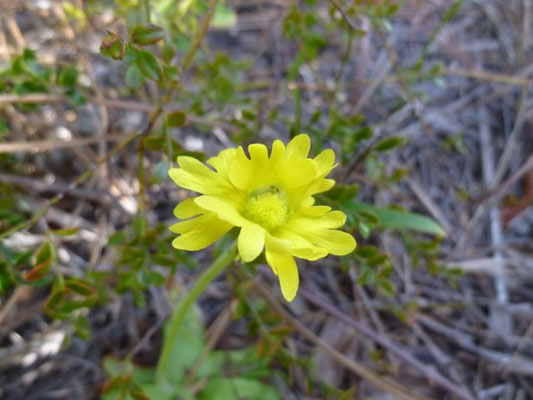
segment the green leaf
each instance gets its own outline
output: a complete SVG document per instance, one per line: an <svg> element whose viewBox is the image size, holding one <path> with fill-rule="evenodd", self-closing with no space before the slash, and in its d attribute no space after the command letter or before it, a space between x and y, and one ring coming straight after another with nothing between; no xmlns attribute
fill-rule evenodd
<svg viewBox="0 0 533 400"><path fill-rule="evenodd" d="M206 346L204 338L204 328L198 307L191 307L187 313L185 319L178 332L177 338L174 343L171 359L166 375L169 381L173 383L181 382L188 370L194 365ZM169 327L167 323L164 330L164 340L167 340L168 330Z"/></svg>
<svg viewBox="0 0 533 400"><path fill-rule="evenodd" d="M138 67L134 64L129 66L126 72L125 81L127 86L133 89L138 89L144 84L145 80L145 79Z"/></svg>
<svg viewBox="0 0 533 400"><path fill-rule="evenodd" d="M76 106L81 106L87 103L87 100L83 93L78 89L77 88L73 88L73 89L67 91L66 95L72 105Z"/></svg>
<svg viewBox="0 0 533 400"><path fill-rule="evenodd" d="M220 3L218 3L216 7L214 15L210 26L214 28L230 28L234 27L237 23L237 13L233 10L225 5Z"/></svg>
<svg viewBox="0 0 533 400"><path fill-rule="evenodd" d="M431 218L418 214L404 211L400 211L387 208L383 208L354 200L350 200L341 203L340 207L349 213L354 214L362 212L369 212L377 217L379 221L377 225L383 228L389 228L403 230L413 230L442 236L446 236L444 230Z"/></svg>
<svg viewBox="0 0 533 400"><path fill-rule="evenodd" d="M215 399L234 400L245 399L277 400L281 397L274 388L254 379L248 379L239 377L233 378L226 378L221 377L210 379L207 385L198 397L198 400L208 400Z"/></svg>
<svg viewBox="0 0 533 400"><path fill-rule="evenodd" d="M124 40L119 36L114 33L109 33L102 41L100 47L100 52L103 56L110 57L116 60L122 60L126 52L126 46Z"/></svg>
<svg viewBox="0 0 533 400"><path fill-rule="evenodd" d="M64 87L71 88L75 86L78 78L78 72L77 68L73 66L69 66L60 70L57 77L57 85Z"/></svg>
<svg viewBox="0 0 533 400"><path fill-rule="evenodd" d="M180 127L184 125L186 123L187 117L185 112L181 110L176 110L168 114L166 119L168 126L173 127Z"/></svg>
<svg viewBox="0 0 533 400"><path fill-rule="evenodd" d="M152 80L156 81L161 80L163 74L161 66L158 59L150 52L145 50L138 50L136 56L136 64L139 70L143 76Z"/></svg>
<svg viewBox="0 0 533 400"><path fill-rule="evenodd" d="M152 172L151 179L150 178L151 183L156 184L160 184L164 182L167 178L168 177L169 163L167 160L163 160L156 164L156 165Z"/></svg>
<svg viewBox="0 0 533 400"><path fill-rule="evenodd" d="M342 202L356 197L359 191L359 184L352 184L350 185L335 185L328 193L328 197L337 201L338 202Z"/></svg>
<svg viewBox="0 0 533 400"><path fill-rule="evenodd" d="M373 147L373 150L379 152L384 152L389 151L397 147L403 146L407 141L404 137L400 136L393 136L388 138L387 138L380 141Z"/></svg>
<svg viewBox="0 0 533 400"><path fill-rule="evenodd" d="M131 41L137 44L142 45L151 45L156 43L164 38L164 32L162 28L158 26L151 24L146 25L140 25L134 28L131 37Z"/></svg>
<svg viewBox="0 0 533 400"><path fill-rule="evenodd" d="M36 251L34 255L33 262L33 266L37 266L45 262L55 260L55 248L52 242L47 238Z"/></svg>
<svg viewBox="0 0 533 400"><path fill-rule="evenodd" d="M396 291L396 288L391 280L384 278L386 279L379 279L377 282L377 287L379 291L380 291L387 296L391 297L395 295Z"/></svg>
<svg viewBox="0 0 533 400"><path fill-rule="evenodd" d="M68 288L74 292L79 294L83 296L90 296L94 294L95 293L91 286L84 281L80 279L76 278L69 278L65 283Z"/></svg>
<svg viewBox="0 0 533 400"><path fill-rule="evenodd" d="M55 236L62 237L66 237L74 235L78 233L79 229L80 228L74 227L72 228L67 228L51 230L51 234L52 232Z"/></svg>

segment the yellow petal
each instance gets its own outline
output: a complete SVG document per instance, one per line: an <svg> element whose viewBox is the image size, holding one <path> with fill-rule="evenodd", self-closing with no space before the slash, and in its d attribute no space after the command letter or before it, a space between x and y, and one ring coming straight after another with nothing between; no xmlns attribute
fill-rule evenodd
<svg viewBox="0 0 533 400"><path fill-rule="evenodd" d="M172 241L172 246L178 249L193 251L202 249L210 245L227 233L232 227L232 225L219 219L212 213L205 214L190 220L179 222L171 226L170 230L181 235Z"/></svg>
<svg viewBox="0 0 533 400"><path fill-rule="evenodd" d="M292 139L287 145L287 149L286 150L288 158L292 157L305 158L308 156L310 148L310 137L306 134L299 134Z"/></svg>
<svg viewBox="0 0 533 400"><path fill-rule="evenodd" d="M265 238L265 256L267 251L271 254L279 254L287 256L290 255L290 251L291 243L290 241L285 239L276 237L267 232ZM268 263L272 270L277 277L278 272L274 265Z"/></svg>
<svg viewBox="0 0 533 400"><path fill-rule="evenodd" d="M326 257L329 253L328 249L315 247L311 245L310 247L300 248L294 248L291 250L291 254L296 257L308 260L313 261Z"/></svg>
<svg viewBox="0 0 533 400"><path fill-rule="evenodd" d="M244 225L241 229L238 239L238 250L244 262L249 262L257 258L262 251L265 243L265 230L258 225L253 223L249 223Z"/></svg>
<svg viewBox="0 0 533 400"><path fill-rule="evenodd" d="M269 233L267 233L265 240L265 246L267 250L273 253L285 254L289 254L291 249L291 241L281 237L274 236Z"/></svg>
<svg viewBox="0 0 533 400"><path fill-rule="evenodd" d="M335 161L335 153L330 149L326 149L316 156L313 160L317 163L318 169L318 177L324 177L336 166Z"/></svg>
<svg viewBox="0 0 533 400"><path fill-rule="evenodd" d="M333 229L343 226L346 220L346 215L342 212L338 210L331 211L330 207L326 206L311 206L313 207L304 208L299 211L298 214L293 215L290 221L288 222L287 227L299 227L295 229L303 229L308 228L312 225L313 229L319 227Z"/></svg>
<svg viewBox="0 0 533 400"><path fill-rule="evenodd" d="M290 230L284 229L279 229L275 234L280 238L290 242L290 254L296 257L313 261L327 256L330 252L328 248L320 247L315 246L312 242L304 238L299 234Z"/></svg>
<svg viewBox="0 0 533 400"><path fill-rule="evenodd" d="M248 158L246 156L242 147L240 145L236 151L235 155L231 161L229 168L229 176L232 183L234 185L238 188L244 190L250 190L254 180L254 177L255 169ZM257 175L255 179L258 179Z"/></svg>
<svg viewBox="0 0 533 400"><path fill-rule="evenodd" d="M217 171L227 177L230 163L234 157L236 152L236 148L230 148L222 151L216 156L209 159L206 162L214 167Z"/></svg>
<svg viewBox="0 0 533 400"><path fill-rule="evenodd" d="M332 188L335 184L335 180L331 179L319 179L312 183L307 193L307 195L312 195L325 192Z"/></svg>
<svg viewBox="0 0 533 400"><path fill-rule="evenodd" d="M320 247L327 248L331 254L341 256L351 253L356 248L356 242L352 235L342 231L329 229L321 229L315 231L307 232L304 236L315 243L320 243Z"/></svg>
<svg viewBox="0 0 533 400"><path fill-rule="evenodd" d="M174 215L179 218L184 219L190 218L204 213L205 211L195 203L194 198L190 198L180 202L174 209Z"/></svg>
<svg viewBox="0 0 533 400"><path fill-rule="evenodd" d="M255 163L260 163L264 165L269 162L268 161L268 150L266 146L262 144L252 144L248 146L248 151L250 155L250 160Z"/></svg>
<svg viewBox="0 0 533 400"><path fill-rule="evenodd" d="M330 211L328 206L313 206L307 208L301 209L297 214L293 214L289 220L277 234L278 236L291 241L292 245L291 253L297 257L309 259L316 259L325 249L329 253L336 255L346 255L355 249L356 243L354 239L350 234L333 229L342 226L345 222L346 218L345 214L338 210Z"/></svg>
<svg viewBox="0 0 533 400"><path fill-rule="evenodd" d="M281 140L277 139L273 142L270 158L273 163L281 162L281 161L285 156L285 146Z"/></svg>
<svg viewBox="0 0 533 400"><path fill-rule="evenodd" d="M299 277L297 265L293 257L289 254L282 254L270 252L267 246L266 257L267 261L271 268L277 271L277 275L279 280L282 294L285 299L290 303L296 295L299 284Z"/></svg>
<svg viewBox="0 0 533 400"><path fill-rule="evenodd" d="M299 216L312 217L320 217L327 213L327 212L331 211L331 207L323 205L319 205L317 206L302 208L301 210L298 214Z"/></svg>
<svg viewBox="0 0 533 400"><path fill-rule="evenodd" d="M335 185L335 181L331 179L325 179L322 178L310 181L307 181L306 185L293 188L288 190L290 205L293 210L298 210L303 207L307 207L313 204L314 200L312 196L315 194L324 192L330 189Z"/></svg>
<svg viewBox="0 0 533 400"><path fill-rule="evenodd" d="M169 170L169 175L174 182L183 188L195 191L204 194L213 194L223 192L231 188L223 177L212 170L195 158L186 156L177 157L180 168L174 168Z"/></svg>
<svg viewBox="0 0 533 400"><path fill-rule="evenodd" d="M237 210L236 206L230 202L220 198L212 196L200 196L193 199L202 208L210 211L214 213L221 219L235 226L241 227L250 222L242 217Z"/></svg>
<svg viewBox="0 0 533 400"><path fill-rule="evenodd" d="M272 170L273 172L273 180L277 180L277 182L271 182L281 184L286 190L307 185L311 183L315 178L317 171L317 165L310 159L292 159L287 162L276 165L276 168Z"/></svg>

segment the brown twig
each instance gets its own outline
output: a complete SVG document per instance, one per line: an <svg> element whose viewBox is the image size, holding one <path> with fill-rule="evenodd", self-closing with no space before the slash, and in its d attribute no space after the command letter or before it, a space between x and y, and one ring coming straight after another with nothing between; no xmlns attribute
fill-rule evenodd
<svg viewBox="0 0 533 400"><path fill-rule="evenodd" d="M285 310L277 300L271 295L269 290L264 285L258 281L254 281L254 285L258 288L261 294L274 309L301 334L316 345L324 350L333 359L343 365L354 373L370 382L378 388L388 392L397 398L406 400L423 399L427 399L425 396L414 393L402 386L398 384L385 379L380 376L362 364L349 359L321 339Z"/></svg>
<svg viewBox="0 0 533 400"><path fill-rule="evenodd" d="M470 393L439 373L434 367L423 363L412 356L398 344L369 329L356 321L343 312L332 305L316 296L303 287L299 289L300 295L310 302L349 325L382 346L386 348L392 353L407 363L416 368L421 372L432 382L446 389L461 399L470 400L474 400L474 397Z"/></svg>

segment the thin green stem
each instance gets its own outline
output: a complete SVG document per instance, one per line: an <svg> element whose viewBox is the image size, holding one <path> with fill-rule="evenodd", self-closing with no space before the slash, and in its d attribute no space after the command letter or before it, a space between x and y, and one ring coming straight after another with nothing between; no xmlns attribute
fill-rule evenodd
<svg viewBox="0 0 533 400"><path fill-rule="evenodd" d="M168 333L164 340L161 354L158 362L156 374L156 381L159 388L165 388L168 382L168 370L174 345L179 333L185 317L188 311L212 280L234 260L236 254L237 246L235 242L215 260L207 270L205 270L184 298L179 301L174 310L171 318Z"/></svg>
<svg viewBox="0 0 533 400"><path fill-rule="evenodd" d="M183 60L182 65L183 72L187 71L197 52L203 40L206 35L211 22L214 15L218 0L211 0L209 4L209 8L207 12L200 30L197 36L194 41L192 46L188 52L185 56Z"/></svg>

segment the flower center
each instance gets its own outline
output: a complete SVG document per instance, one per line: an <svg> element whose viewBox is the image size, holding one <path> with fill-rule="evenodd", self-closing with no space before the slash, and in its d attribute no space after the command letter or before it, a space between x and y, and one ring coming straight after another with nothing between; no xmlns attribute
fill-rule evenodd
<svg viewBox="0 0 533 400"><path fill-rule="evenodd" d="M243 211L243 216L248 219L260 225L270 231L280 226L287 221L289 212L287 197L285 190L278 185L269 185L255 190L250 193L246 201Z"/></svg>

